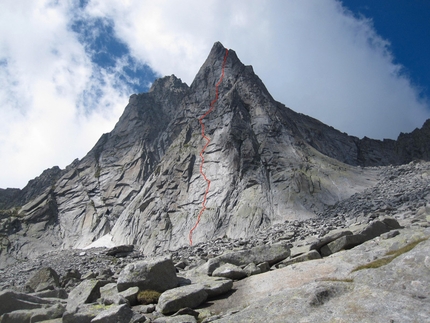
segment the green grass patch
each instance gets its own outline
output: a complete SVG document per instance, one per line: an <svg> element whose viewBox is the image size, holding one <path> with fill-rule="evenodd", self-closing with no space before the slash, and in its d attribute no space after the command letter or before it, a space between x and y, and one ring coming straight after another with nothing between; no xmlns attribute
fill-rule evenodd
<svg viewBox="0 0 430 323"><path fill-rule="evenodd" d="M328 277L324 277L318 280L321 281L334 282L338 282L353 283L354 281L354 280L350 278L340 278Z"/></svg>
<svg viewBox="0 0 430 323"><path fill-rule="evenodd" d="M351 271L351 273L357 271L365 269L373 269L381 267L388 264L396 258L401 255L411 250L417 245L422 242L427 240L429 238L421 238L397 250L389 251L386 253L384 257L363 265L358 266Z"/></svg>
<svg viewBox="0 0 430 323"><path fill-rule="evenodd" d="M154 304L158 303L158 300L161 294L161 293L158 292L153 290L143 290L145 291L140 291L137 296L137 299L138 303L143 305Z"/></svg>

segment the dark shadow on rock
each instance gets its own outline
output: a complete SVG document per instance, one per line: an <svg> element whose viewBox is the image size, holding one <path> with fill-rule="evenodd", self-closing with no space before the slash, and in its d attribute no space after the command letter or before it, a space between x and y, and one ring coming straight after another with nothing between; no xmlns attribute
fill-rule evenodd
<svg viewBox="0 0 430 323"><path fill-rule="evenodd" d="M216 297L214 297L197 307L197 309L202 309L212 307L210 306L214 305L214 301L226 299L230 297L232 295L238 290L236 289L231 289L231 290L223 294Z"/></svg>

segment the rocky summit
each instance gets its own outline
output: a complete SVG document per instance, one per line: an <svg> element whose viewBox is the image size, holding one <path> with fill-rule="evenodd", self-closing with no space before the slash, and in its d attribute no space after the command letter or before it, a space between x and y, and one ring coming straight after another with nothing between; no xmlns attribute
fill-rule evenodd
<svg viewBox="0 0 430 323"><path fill-rule="evenodd" d="M46 170L22 189L0 189L0 322L205 322L430 322L428 287L430 282L429 231L430 209L430 120L410 134L400 134L397 140L360 139L340 132L312 118L295 112L273 99L251 67L242 64L234 51L216 42L190 87L173 75L156 80L148 93L134 94L114 129L101 137L92 150L81 160L76 160L63 170L57 167ZM192 244L188 240L193 227Z"/></svg>

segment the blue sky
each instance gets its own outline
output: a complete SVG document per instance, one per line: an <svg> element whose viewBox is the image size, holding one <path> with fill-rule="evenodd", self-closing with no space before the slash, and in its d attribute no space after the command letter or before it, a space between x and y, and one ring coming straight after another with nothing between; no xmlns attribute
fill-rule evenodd
<svg viewBox="0 0 430 323"><path fill-rule="evenodd" d="M275 99L296 111L309 115L344 132L358 137L383 138L396 138L400 132L410 132L430 117L430 70L429 63L430 2L426 0L392 0L386 1L340 0L205 0L157 0L84 0L55 1L51 0L3 0L0 7L0 187L22 187L45 169L57 165L63 168L77 158L81 158L90 150L101 135L112 130L133 93L146 92L157 77L174 74L190 85L214 43L219 40L227 47L235 50L244 64L252 65Z"/></svg>
<svg viewBox="0 0 430 323"><path fill-rule="evenodd" d="M390 42L390 47L394 56L394 62L404 66L404 73L410 77L413 83L422 90L421 97L425 97L430 98L430 66L429 62L430 54L430 1L426 0L400 0L378 1L372 0L342 0L343 4L358 17L363 16L371 18L376 32Z"/></svg>

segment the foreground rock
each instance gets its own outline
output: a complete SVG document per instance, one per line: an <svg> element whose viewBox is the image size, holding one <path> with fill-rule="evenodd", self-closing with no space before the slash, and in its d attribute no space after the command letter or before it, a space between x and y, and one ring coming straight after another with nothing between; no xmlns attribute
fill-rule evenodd
<svg viewBox="0 0 430 323"><path fill-rule="evenodd" d="M254 248L237 251L229 252L211 259L198 270L211 276L215 269L216 269L224 264L230 264L238 266L245 266L251 263L258 264L266 262L272 265L286 258L290 255L290 250L287 242L281 242L270 245L265 245L254 247Z"/></svg>
<svg viewBox="0 0 430 323"><path fill-rule="evenodd" d="M226 263L217 268L213 271L212 276L217 277L222 277L237 280L247 277L248 275L241 267L228 263Z"/></svg>
<svg viewBox="0 0 430 323"><path fill-rule="evenodd" d="M0 292L0 316L6 313L11 312L17 310L26 310L37 309L41 308L45 306L54 305L57 301L54 299L46 299L35 296L24 294L26 293L21 293L10 290Z"/></svg>
<svg viewBox="0 0 430 323"><path fill-rule="evenodd" d="M209 298L213 298L224 294L228 292L232 289L233 284L233 280L220 277L214 277L203 275L192 275L188 277L191 284L197 284L202 285Z"/></svg>
<svg viewBox="0 0 430 323"><path fill-rule="evenodd" d="M101 282L94 279L85 280L70 292L67 303L67 311L71 313L75 312L78 307L83 304L95 302L100 296L100 292Z"/></svg>
<svg viewBox="0 0 430 323"><path fill-rule="evenodd" d="M177 287L179 283L176 274L176 269L171 259L167 257L158 257L160 258L151 259L130 264L125 267L120 273L117 284L118 291L123 291L131 287L139 287L140 290L154 290L159 292L163 292L171 288Z"/></svg>
<svg viewBox="0 0 430 323"><path fill-rule="evenodd" d="M52 268L48 267L47 268L43 268L36 272L27 283L26 286L27 290L31 292L38 292L46 290L52 290L58 287L60 283L59 280L59 275Z"/></svg>
<svg viewBox="0 0 430 323"><path fill-rule="evenodd" d="M343 232L342 236L336 238L332 241L326 244L322 245L320 249L320 253L324 256L328 256L341 250L348 249L352 248L364 242L372 239L378 236L391 230L402 228L399 224L395 219L389 218L385 218L380 221L373 221L367 226L356 234L345 234L348 232ZM322 244L321 242L317 244Z"/></svg>
<svg viewBox="0 0 430 323"><path fill-rule="evenodd" d="M56 304L46 308L40 308L28 310L18 310L7 313L4 314L1 321L3 323L26 323L46 321L61 318L63 314L66 310L64 306L60 304Z"/></svg>
<svg viewBox="0 0 430 323"><path fill-rule="evenodd" d="M130 321L133 316L133 312L128 305L124 304L122 305L112 306L108 309L100 313L95 317L91 320L91 323L130 323Z"/></svg>
<svg viewBox="0 0 430 323"><path fill-rule="evenodd" d="M309 320L328 322L339 319L348 322L381 320L385 316L395 321L404 316L420 322L428 313L427 309L430 262L428 254L430 232L427 205L407 218L400 214L389 217L370 217L366 224L354 224L347 228L339 228L320 238L304 236L293 243L286 241L247 248L248 242L240 240L233 243L241 250L231 251L210 259L200 267L187 269L187 259L176 269L170 257L149 258L144 261L136 261L131 257L121 258L118 276L110 270L99 270L100 274L89 273L81 276L76 270L67 270L65 275L81 281L68 293L63 289L46 290L30 294L7 291L0 292L0 309L3 313L2 322L27 322L52 319L53 323L98 322L197 322L196 310L200 322L258 322L264 319L271 322L297 322ZM147 305L136 306L138 300L143 300L137 285L146 286L155 277L161 280L169 279L176 283L160 295L153 290L144 290L156 295L144 298ZM356 246L343 246L341 251L331 247L342 239L363 235L368 240ZM118 292L120 277L134 277L138 279L129 279L130 288ZM224 272L241 273L240 277L223 278L215 276ZM211 276L201 273L202 269L208 270L210 264L220 264L213 271ZM320 254L327 247L336 252L322 258ZM295 223L297 228L302 228L312 222ZM200 246L195 248L196 255L202 250ZM154 268L161 268L156 275L152 272ZM391 313L386 309L379 306L391 306ZM87 251L83 257L91 255L92 251ZM34 271L33 277L39 276L38 271ZM240 265L234 265L227 261L235 262ZM402 227L396 219L402 220ZM204 261L201 257L196 263Z"/></svg>
<svg viewBox="0 0 430 323"><path fill-rule="evenodd" d="M366 242L350 250L342 251L325 258L296 264L263 274L252 276L234 283L235 292L226 299L213 301L212 311L224 313L221 318L216 316L206 322L260 322L269 320L271 322L330 322L334 320L345 322L359 322L368 321L383 322L387 321L402 322L425 322L430 316L430 308L428 307L429 291L426 287L430 284L428 275L430 264L428 254L430 246L430 229L400 229L400 234L389 239L377 238Z"/></svg>
<svg viewBox="0 0 430 323"><path fill-rule="evenodd" d="M161 294L157 306L157 311L163 314L170 314L176 312L181 309L186 307L193 308L198 306L203 303L207 299L208 295L206 291L204 286L199 284L195 284L191 285L171 289Z"/></svg>

